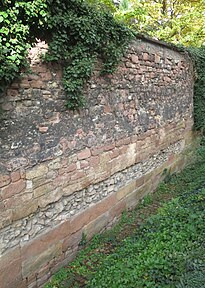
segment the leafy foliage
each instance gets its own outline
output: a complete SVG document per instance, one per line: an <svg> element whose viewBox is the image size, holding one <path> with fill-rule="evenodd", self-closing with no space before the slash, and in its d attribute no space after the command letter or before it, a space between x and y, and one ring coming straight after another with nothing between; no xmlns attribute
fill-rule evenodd
<svg viewBox="0 0 205 288"><path fill-rule="evenodd" d="M172 201L159 210L158 214L151 217L140 228L134 237L128 238L124 241L121 247L114 253L107 257L100 268L97 272L92 280L88 283L87 287L136 287L162 287L176 287L176 283L180 280L181 275L186 272L186 267L190 256L190 252L201 247L201 253L204 254L205 248L203 245L205 234L204 226L205 216L203 210L204 208L203 204L205 200L205 190L203 189L193 194L185 194L182 198L177 198Z"/></svg>
<svg viewBox="0 0 205 288"><path fill-rule="evenodd" d="M49 50L45 59L48 61L60 61L64 64L63 83L68 99L67 107L71 109L76 109L84 105L84 100L82 92L85 82L91 76L97 57L101 58L103 62L103 67L102 72L107 73L111 73L115 68L120 59L127 44L131 38L132 34L129 29L117 22L107 10L106 5L101 5L99 10L99 5L92 5L85 1L81 0L54 1L52 0L37 0L33 1L1 1L2 12L0 12L0 62L1 60L0 74L1 86L4 86L17 76L23 66L26 66L26 60L27 50L36 37L46 40L49 44Z"/></svg>
<svg viewBox="0 0 205 288"><path fill-rule="evenodd" d="M176 44L182 44L189 47L190 45L199 47L204 43L205 35L205 21L204 17L205 7L205 0L199 0L195 1L191 0L186 1L176 0L147 0L149 1L141 0L122 0L116 12L114 12L114 16L118 19L120 19L130 27L141 33L149 34L150 36Z"/></svg>
<svg viewBox="0 0 205 288"><path fill-rule="evenodd" d="M32 42L34 42L36 37L38 37L40 29L45 28L44 24L46 19L47 12L47 8L46 1L42 0L26 1L15 1L1 0L0 3L0 84L1 82L0 88L2 89L11 82L14 78L18 76L22 68L27 66L27 62L26 59L28 48L30 48Z"/></svg>

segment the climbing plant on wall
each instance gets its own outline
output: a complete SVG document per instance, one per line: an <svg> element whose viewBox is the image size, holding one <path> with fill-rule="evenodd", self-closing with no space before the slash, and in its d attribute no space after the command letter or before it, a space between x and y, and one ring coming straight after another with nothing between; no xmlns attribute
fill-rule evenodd
<svg viewBox="0 0 205 288"><path fill-rule="evenodd" d="M106 5L102 5L100 10L98 5L92 5L83 0L68 0L64 1L54 0L16 1L3 0L0 3L1 10L0 15L0 75L1 87L5 86L19 74L21 68L26 65L26 60L27 50L37 37L49 43L49 49L45 59L47 61L61 61L64 67L62 80L67 97L67 107L73 110L83 106L85 102L83 95L83 88L86 81L91 75L97 58L101 58L102 62L102 73L109 73L113 72L123 53L125 48L132 36L131 31L123 25L116 21L108 10Z"/></svg>
<svg viewBox="0 0 205 288"><path fill-rule="evenodd" d="M84 105L84 99L82 92L85 81L90 77L97 57L101 58L103 62L102 73L109 73L113 72L123 53L124 49L131 37L132 33L124 26L118 23L108 11L104 10L100 10L84 1L80 0L70 0L68 1L54 1L56 5L50 1L51 5L49 11L51 17L49 17L48 25L52 33L49 49L46 59L51 60L63 60L64 64L63 82L65 90L69 98L67 105L68 108L75 109Z"/></svg>
<svg viewBox="0 0 205 288"><path fill-rule="evenodd" d="M21 68L27 65L26 57L28 50L31 46L31 43L34 42L36 37L38 37L39 31L46 28L47 6L46 1L41 0L27 1L17 1L1 0L0 3L0 88L1 90L15 78L20 74Z"/></svg>

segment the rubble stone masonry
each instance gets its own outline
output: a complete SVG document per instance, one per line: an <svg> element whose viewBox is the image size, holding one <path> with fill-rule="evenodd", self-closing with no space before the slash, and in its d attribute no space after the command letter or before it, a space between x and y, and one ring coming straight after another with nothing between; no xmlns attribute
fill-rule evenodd
<svg viewBox="0 0 205 288"><path fill-rule="evenodd" d="M7 90L7 94L0 98L0 104L3 111L0 123L0 288L8 288L41 287L55 271L75 256L83 233L89 238L94 234L112 225L124 210L134 207L145 194L153 191L162 179L166 168L172 172L180 170L188 160L185 152L192 142L193 111L193 68L189 57L172 49L161 43L138 39L132 43L114 75L99 76L99 66L85 89L87 107L74 113L65 109L65 97L60 80L62 72L59 64L42 64L37 55L46 49L46 45L40 42L29 54L32 72L22 76L20 80L14 82Z"/></svg>

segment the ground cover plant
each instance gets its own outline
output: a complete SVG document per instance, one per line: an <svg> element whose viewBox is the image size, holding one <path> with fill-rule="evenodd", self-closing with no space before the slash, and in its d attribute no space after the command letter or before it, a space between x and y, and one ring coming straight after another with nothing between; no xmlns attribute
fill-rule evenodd
<svg viewBox="0 0 205 288"><path fill-rule="evenodd" d="M84 234L82 244L85 246L76 259L66 267L60 270L44 288L92 287L111 287L115 288L126 287L135 287L139 288L144 287L157 287L200 288L205 287L205 183L204 175L205 169L205 147L199 149L196 161L179 174L166 177L165 181L161 183L155 193L145 197L135 210L124 213L119 223L113 229L95 237L90 243L86 244L86 238Z"/></svg>

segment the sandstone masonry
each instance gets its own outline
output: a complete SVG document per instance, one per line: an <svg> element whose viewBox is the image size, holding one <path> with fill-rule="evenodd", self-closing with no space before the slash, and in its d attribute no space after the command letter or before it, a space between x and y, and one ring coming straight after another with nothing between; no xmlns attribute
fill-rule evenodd
<svg viewBox="0 0 205 288"><path fill-rule="evenodd" d="M123 210L134 207L143 196L153 191L164 176L164 168L172 172L180 170L189 159L185 152L193 140L192 130L193 122L192 112L193 108L193 71L191 62L188 56L173 50L165 45L147 40L138 39L132 43L114 75L99 76L100 67L96 67L94 75L85 88L87 107L81 111L73 112L65 110L66 99L60 82L62 71L60 65L42 64L36 54L46 51L46 45L40 42L30 53L32 74L23 75L19 81L15 81L0 100L1 107L4 111L0 124L0 269L0 282L2 288L27 288L41 287L58 268L72 259L76 254L83 232L90 238L93 234L101 231L115 222Z"/></svg>

